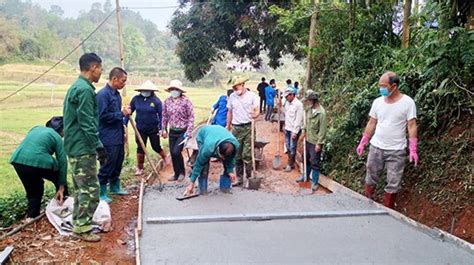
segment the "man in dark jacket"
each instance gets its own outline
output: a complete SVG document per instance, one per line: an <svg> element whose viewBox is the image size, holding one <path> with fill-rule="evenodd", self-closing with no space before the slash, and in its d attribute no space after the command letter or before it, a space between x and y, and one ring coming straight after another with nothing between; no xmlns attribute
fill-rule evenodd
<svg viewBox="0 0 474 265"><path fill-rule="evenodd" d="M107 158L107 154L98 136L98 109L95 91L95 87L91 84L98 82L102 73L101 58L93 53L87 53L82 55L79 61L81 74L68 90L64 100L63 108L64 124L64 147L70 163L75 191L74 198L73 223L73 237L86 241L96 242L101 240L97 234L92 233L92 221L93 215L99 203L99 182L97 176L96 158L103 164Z"/></svg>
<svg viewBox="0 0 474 265"><path fill-rule="evenodd" d="M260 98L260 105L259 109L260 113L261 114L266 112L266 100L265 89L268 85L269 84L264 81L267 80L263 77L262 76L261 83L258 84L257 88L258 94ZM263 113L262 111L263 108Z"/></svg>
<svg viewBox="0 0 474 265"><path fill-rule="evenodd" d="M124 118L131 114L130 107L122 108L122 100L119 92L126 84L127 78L127 74L122 68L116 67L111 70L108 83L96 95L99 111L99 137L107 153L108 157L107 162L101 165L98 176L100 185L100 199L109 202L113 201L107 195L107 184L110 184L110 194L121 195L129 194L121 188L120 181L120 175L124 158L124 127L123 122Z"/></svg>

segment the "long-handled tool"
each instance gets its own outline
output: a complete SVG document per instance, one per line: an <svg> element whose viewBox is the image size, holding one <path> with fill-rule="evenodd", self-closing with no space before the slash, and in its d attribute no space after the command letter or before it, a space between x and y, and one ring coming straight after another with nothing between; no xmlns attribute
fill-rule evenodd
<svg viewBox="0 0 474 265"><path fill-rule="evenodd" d="M281 105L280 94L278 90L277 94L278 98L278 112L277 131L277 152L272 162L272 166L275 170L279 168L281 163L280 146L280 117Z"/></svg>
<svg viewBox="0 0 474 265"><path fill-rule="evenodd" d="M143 140L136 126L136 124L132 117L129 117L129 121L133 128L135 132L135 134L145 154L145 158L152 168L153 172L155 176L158 180L159 186L159 190L162 190L162 183L156 166L149 156L145 145Z"/></svg>
<svg viewBox="0 0 474 265"><path fill-rule="evenodd" d="M304 182L308 181L307 176L307 161L306 156L307 158L306 138L306 132L305 135L302 140L303 140L303 177ZM307 132L306 123L306 112L303 108L303 125Z"/></svg>
<svg viewBox="0 0 474 265"><path fill-rule="evenodd" d="M251 124L251 144L252 164L252 178L248 178L248 188L253 190L257 190L259 189L262 178L259 176L257 176L256 168L255 153L255 119L252 119Z"/></svg>

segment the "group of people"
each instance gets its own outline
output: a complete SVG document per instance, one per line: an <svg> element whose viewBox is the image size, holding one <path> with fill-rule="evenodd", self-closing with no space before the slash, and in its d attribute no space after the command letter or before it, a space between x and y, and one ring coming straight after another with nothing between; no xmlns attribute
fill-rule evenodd
<svg viewBox="0 0 474 265"><path fill-rule="evenodd" d="M99 241L100 237L92 232L92 218L100 200L111 202L110 194L121 195L129 194L121 187L120 175L124 158L124 145L127 126L134 111L137 130L137 156L136 175L143 175L145 152L140 143L139 136L145 144L149 141L154 151L159 154L166 164L172 163L174 173L168 180L183 180L186 176L184 160L182 153L186 140L193 137L194 123L194 113L193 106L179 80L172 80L166 90L171 95L162 102L155 93L158 88L149 80L135 90L140 93L133 97L129 105L123 106L119 91L126 86L127 72L117 66L110 71L107 84L96 94L94 84L98 82L102 74L102 59L94 53L85 53L79 60L81 74L68 90L64 100L63 115L51 118L45 125L33 127L9 159L25 188L28 201L27 218L33 218L39 215L43 191L43 178L52 181L56 188L56 199L61 203L68 194L67 179L68 160L71 167L74 189L73 236L86 241ZM253 125L259 115L273 108L273 99L277 93L275 79L266 84L264 77L257 88L260 98L260 105L255 93L245 87L246 78L239 77L232 79L231 88L212 108L211 114L215 114L211 124L203 127L195 135L198 149L192 171L189 175L190 183L186 188L185 195L193 194L197 179L201 193L206 193L210 159L220 160L225 167L220 182L220 189L225 192L229 190L231 184L242 185L245 178L252 178L252 164L251 141ZM372 199L383 168L387 168L387 184L385 188L384 205L393 208L396 195L399 190L406 158L406 128L409 135L409 160L418 163L417 146L416 108L413 100L399 91L399 79L394 72L387 72L379 79L381 97L375 100L369 113L370 119L357 150L358 155L362 154L365 146L370 142L370 149L368 157L365 194ZM319 94L310 89L302 96L297 81L293 87L289 79L283 94L285 102L279 101L280 107L284 109L285 119L284 130L288 161L285 171L290 172L295 166L296 147L300 136L304 139L307 167L298 182L312 180L312 190L318 189L320 159L328 124L326 110L321 106ZM160 137L169 139L170 156L161 148ZM262 102L263 89L266 95ZM97 159L101 167L97 170Z"/></svg>

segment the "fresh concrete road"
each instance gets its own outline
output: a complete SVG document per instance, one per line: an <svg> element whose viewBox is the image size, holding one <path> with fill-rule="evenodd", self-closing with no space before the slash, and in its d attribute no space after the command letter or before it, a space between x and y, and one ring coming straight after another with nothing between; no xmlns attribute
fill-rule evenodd
<svg viewBox="0 0 474 265"><path fill-rule="evenodd" d="M234 189L233 194L224 194L213 192L207 196L202 196L186 201L180 202L174 199L182 190L167 186L163 192L148 190L144 200L144 224L142 237L140 241L142 264L246 264L250 263L259 264L265 263L292 264L310 263L325 264L474 264L474 254L454 244L435 239L427 232L411 226L388 215L381 215L296 219L283 219L266 221L211 222L201 223L157 224L146 223L146 219L166 217L205 216L300 212L346 212L378 209L373 204L342 194L332 194L317 196L295 196Z"/></svg>

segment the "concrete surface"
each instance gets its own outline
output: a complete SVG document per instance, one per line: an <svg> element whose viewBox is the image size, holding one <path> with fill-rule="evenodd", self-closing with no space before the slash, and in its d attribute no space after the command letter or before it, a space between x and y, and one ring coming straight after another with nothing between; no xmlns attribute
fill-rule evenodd
<svg viewBox="0 0 474 265"><path fill-rule="evenodd" d="M229 222L192 223L176 224L144 224L142 237L140 241L141 253L142 264L230 264L267 263L290 264L312 263L327 264L474 264L474 254L453 244L435 239L425 232L387 215L380 216L336 217L315 219ZM149 188L144 198L144 221L152 217L174 217L196 215L279 213L290 212L344 211L370 209L377 209L372 203L364 202L342 194L295 196L234 189L233 194L223 194L216 192L185 201L179 202L175 198L184 188L166 187L162 193Z"/></svg>

